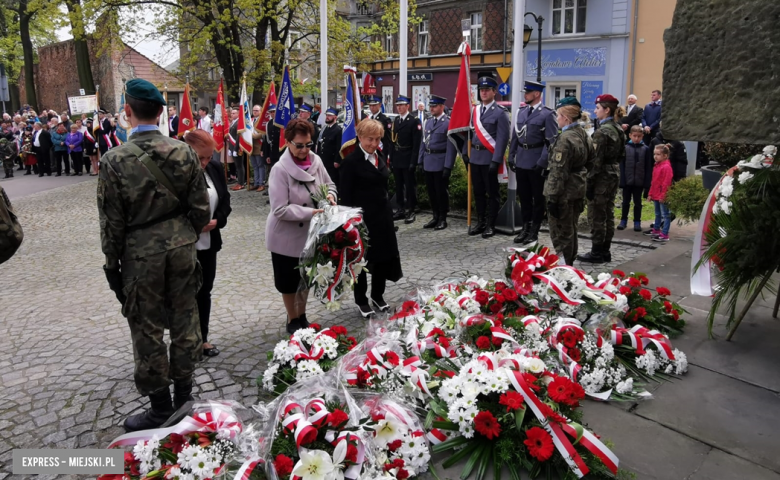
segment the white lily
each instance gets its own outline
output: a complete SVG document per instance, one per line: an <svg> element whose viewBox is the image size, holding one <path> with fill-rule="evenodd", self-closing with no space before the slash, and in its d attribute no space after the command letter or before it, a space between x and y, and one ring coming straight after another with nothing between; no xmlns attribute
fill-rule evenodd
<svg viewBox="0 0 780 480"><path fill-rule="evenodd" d="M399 437L401 432L403 429L403 425L396 421L390 416L388 414L388 417L379 421L375 427L375 438L378 444L383 446Z"/></svg>
<svg viewBox="0 0 780 480"><path fill-rule="evenodd" d="M333 301L331 302L327 302L325 306L327 310L331 312L335 312L341 309L341 303L337 301Z"/></svg>
<svg viewBox="0 0 780 480"><path fill-rule="evenodd" d="M335 268L329 263L324 264L319 264L317 267L317 274L314 278L314 281L323 286L327 285L333 277L335 273Z"/></svg>
<svg viewBox="0 0 780 480"><path fill-rule="evenodd" d="M320 450L314 450L300 449L300 458L293 470L292 474L299 477L303 480L326 480L332 475L335 468L330 456L327 452Z"/></svg>
<svg viewBox="0 0 780 480"><path fill-rule="evenodd" d="M361 261L356 263L352 266L354 273L356 276L360 274L365 268L367 266L367 262L363 258Z"/></svg>
<svg viewBox="0 0 780 480"><path fill-rule="evenodd" d="M333 460L334 470L327 476L327 480L344 480L344 472L345 467L344 463L346 456L349 436L344 440L339 442L335 448L333 454Z"/></svg>

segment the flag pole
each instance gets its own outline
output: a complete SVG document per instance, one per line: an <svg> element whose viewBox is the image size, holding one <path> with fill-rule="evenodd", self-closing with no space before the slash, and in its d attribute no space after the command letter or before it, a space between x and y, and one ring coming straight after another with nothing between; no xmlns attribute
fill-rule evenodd
<svg viewBox="0 0 780 480"><path fill-rule="evenodd" d="M471 138L471 133L469 130L468 137L468 146L467 150L469 159L467 177L467 225L470 229L471 226L472 198L472 184L471 161L471 149L472 145ZM469 91L469 96L471 95Z"/></svg>
<svg viewBox="0 0 780 480"><path fill-rule="evenodd" d="M244 151L243 155L245 159L245 166L246 164L245 170L246 184L245 189L248 191L250 187L250 180L249 182L250 174L250 159L248 153ZM244 70L243 76L244 86L246 83L246 73ZM247 107L249 102L247 93ZM250 125L252 125L250 116ZM254 143L253 146L254 149Z"/></svg>
<svg viewBox="0 0 780 480"><path fill-rule="evenodd" d="M95 126L100 124L99 113L99 85L96 85L96 108L97 106L96 112L99 116L97 118L93 118L93 130L92 132L94 136ZM98 170L100 165L101 155L99 145L99 137L95 139L97 146L97 154ZM49 171L51 171L51 167L50 167ZM102 130L102 124L101 127ZM51 165L51 161L50 164Z"/></svg>

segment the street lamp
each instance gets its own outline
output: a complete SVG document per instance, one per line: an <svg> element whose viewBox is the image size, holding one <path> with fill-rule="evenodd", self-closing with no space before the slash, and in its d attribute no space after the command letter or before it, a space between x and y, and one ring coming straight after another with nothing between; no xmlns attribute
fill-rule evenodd
<svg viewBox="0 0 780 480"><path fill-rule="evenodd" d="M541 83L541 74L542 52L542 26L544 19L541 15L538 16L532 12L527 12L524 16L532 16L538 27L538 48L537 71L537 82ZM533 29L525 23L524 27L523 48L529 43Z"/></svg>

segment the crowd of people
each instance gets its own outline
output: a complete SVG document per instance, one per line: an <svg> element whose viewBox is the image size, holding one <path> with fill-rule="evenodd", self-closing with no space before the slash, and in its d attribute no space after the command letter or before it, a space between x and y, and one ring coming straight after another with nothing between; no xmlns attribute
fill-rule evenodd
<svg viewBox="0 0 780 480"><path fill-rule="evenodd" d="M25 107L14 115L4 113L0 129L1 148L5 178L13 177L15 171L25 171L24 175L52 176L71 175L80 176L86 174L96 177L98 170L98 150L102 155L109 149L122 143L116 127L119 114L111 115L103 109L99 110L97 124L93 126L93 118L81 113L80 118L71 119L67 111L58 114L55 110L43 110L39 113L28 107Z"/></svg>

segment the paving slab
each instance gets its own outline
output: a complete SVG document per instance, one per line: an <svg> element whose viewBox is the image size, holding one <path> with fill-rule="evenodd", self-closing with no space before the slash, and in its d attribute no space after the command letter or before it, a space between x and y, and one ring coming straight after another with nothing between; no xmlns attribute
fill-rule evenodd
<svg viewBox="0 0 780 480"><path fill-rule="evenodd" d="M699 469L691 476L686 478L691 480L780 480L780 474L761 467L717 449L712 449Z"/></svg>
<svg viewBox="0 0 780 480"><path fill-rule="evenodd" d="M652 420L681 433L776 472L780 472L780 414L780 397L774 392L692 365L681 386L677 383L661 385L652 401L640 403L634 412L641 417Z"/></svg>
<svg viewBox="0 0 780 480"><path fill-rule="evenodd" d="M689 363L780 393L780 371L776 367L777 353L780 349L780 322L771 318L771 309L755 305L748 314L731 342L725 340L727 329L725 328L726 318L720 314L716 316L713 332L717 338L709 339L706 319L708 312L693 308L688 309L690 313L686 318L686 332L673 340L673 345L686 353Z"/></svg>
<svg viewBox="0 0 780 480"><path fill-rule="evenodd" d="M583 406L584 416L589 428L603 440L613 443L612 451L617 455L620 461L620 467L636 473L637 479L652 480L686 479L700 467L711 447L668 428L656 422L625 411L608 404L596 402L585 402Z"/></svg>

